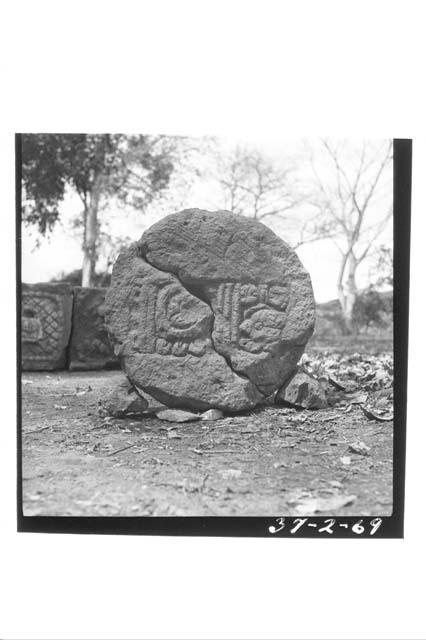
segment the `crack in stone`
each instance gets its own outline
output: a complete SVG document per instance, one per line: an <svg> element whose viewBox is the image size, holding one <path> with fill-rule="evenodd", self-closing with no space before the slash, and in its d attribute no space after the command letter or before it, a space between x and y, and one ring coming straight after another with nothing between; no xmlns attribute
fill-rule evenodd
<svg viewBox="0 0 426 640"><path fill-rule="evenodd" d="M239 377L246 380L251 383L258 392L265 398L272 394L265 394L248 375L238 371L233 367L229 356L224 354L217 350L212 334L214 326L215 316L213 308L209 300L201 293L200 288L195 285L192 287L182 282L177 273L160 268L150 262L146 255L142 246L138 244L137 249L137 255L149 265L153 268L168 275L174 275L182 287L187 293L205 303L210 309L212 313L212 325L210 329L210 338L212 347L216 354L223 358L226 363L233 373Z"/></svg>

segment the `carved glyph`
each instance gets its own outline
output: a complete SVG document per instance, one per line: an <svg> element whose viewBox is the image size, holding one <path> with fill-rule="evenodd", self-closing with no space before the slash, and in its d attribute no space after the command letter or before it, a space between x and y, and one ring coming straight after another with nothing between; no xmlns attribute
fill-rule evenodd
<svg viewBox="0 0 426 640"><path fill-rule="evenodd" d="M210 342L209 336L212 323L212 315L208 307L197 298L188 293L181 285L175 282L157 283L146 281L139 275L132 279L130 297L133 301L130 306L133 310L131 330L135 347L140 353L182 357L187 355L200 356L204 354ZM133 325L133 318L137 318L137 324Z"/></svg>
<svg viewBox="0 0 426 640"><path fill-rule="evenodd" d="M255 354L272 350L281 339L287 318L287 309L290 297L289 288L284 286L249 283L231 283L221 283L216 291L210 288L210 293L217 320L216 337L220 342L229 344L248 352Z"/></svg>

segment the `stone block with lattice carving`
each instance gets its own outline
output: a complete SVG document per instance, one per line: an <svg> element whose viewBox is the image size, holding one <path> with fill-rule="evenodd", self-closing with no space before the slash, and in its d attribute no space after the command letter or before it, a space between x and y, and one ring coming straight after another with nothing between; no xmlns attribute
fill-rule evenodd
<svg viewBox="0 0 426 640"><path fill-rule="evenodd" d="M67 351L71 330L71 321L73 298L71 285L63 283L43 283L39 284L23 284L21 294L21 357L23 370L45 370L64 369L67 364Z"/></svg>

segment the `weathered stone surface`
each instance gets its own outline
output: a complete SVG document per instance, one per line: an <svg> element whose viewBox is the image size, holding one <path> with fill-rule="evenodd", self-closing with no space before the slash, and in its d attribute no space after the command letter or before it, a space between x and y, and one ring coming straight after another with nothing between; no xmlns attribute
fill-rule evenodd
<svg viewBox="0 0 426 640"><path fill-rule="evenodd" d="M303 372L298 372L289 382L286 386L279 390L276 396L276 402L286 403L308 409L320 409L328 407L325 391L319 381Z"/></svg>
<svg viewBox="0 0 426 640"><path fill-rule="evenodd" d="M107 295L106 323L115 342L115 353L121 357L123 367L130 380L138 387L164 404L172 407L191 408L206 410L214 407L244 409L247 405L254 406L262 396L250 381L239 376L230 369L223 357L214 350L210 335L213 322L213 314L209 306L187 292L175 276L156 270L140 258L138 248L135 244L128 250L121 253L114 268L114 281Z"/></svg>
<svg viewBox="0 0 426 640"><path fill-rule="evenodd" d="M210 408L235 411L252 407L283 384L291 375L314 326L315 309L310 279L294 252L269 229L257 221L221 211L187 210L167 217L151 227L138 242L121 254L113 270L112 283L106 298L106 324L126 372L134 384L168 406L206 410Z"/></svg>
<svg viewBox="0 0 426 640"><path fill-rule="evenodd" d="M66 350L69 340L71 328L72 300L72 285L61 283L55 284L42 283L40 284L22 284L21 297L21 326L22 370L48 370L61 369L66 366Z"/></svg>
<svg viewBox="0 0 426 640"><path fill-rule="evenodd" d="M92 288L74 287L74 299L72 321L72 330L70 348L70 360L69 369L74 370L90 370L119 367L119 358L114 355L104 323L104 307L106 288Z"/></svg>
<svg viewBox="0 0 426 640"><path fill-rule="evenodd" d="M126 379L110 392L106 397L101 399L99 403L99 413L103 416L110 416L119 418L131 415L139 415L145 412L148 406L148 402L137 393L133 385Z"/></svg>

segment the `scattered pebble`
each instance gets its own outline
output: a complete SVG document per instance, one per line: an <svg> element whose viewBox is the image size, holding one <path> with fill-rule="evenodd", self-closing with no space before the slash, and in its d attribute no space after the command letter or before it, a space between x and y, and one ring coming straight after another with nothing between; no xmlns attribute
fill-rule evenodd
<svg viewBox="0 0 426 640"><path fill-rule="evenodd" d="M276 469L283 467L286 468L288 465L286 463L282 462L276 462L273 464L273 468Z"/></svg>
<svg viewBox="0 0 426 640"><path fill-rule="evenodd" d="M200 414L196 414L189 412L181 410L175 409L165 409L167 410L162 410L156 413L157 418L171 422L179 422L177 423L186 422L200 420Z"/></svg>
<svg viewBox="0 0 426 640"><path fill-rule="evenodd" d="M221 476L225 479L237 478L241 476L242 471L238 469L227 469L220 471Z"/></svg>
<svg viewBox="0 0 426 640"><path fill-rule="evenodd" d="M295 509L296 513L305 516L312 515L318 512L333 514L335 511L356 501L357 497L354 495L344 495L342 496L335 496L328 498L308 498L297 502Z"/></svg>
<svg viewBox="0 0 426 640"><path fill-rule="evenodd" d="M223 413L221 410L215 409L211 409L201 414L201 420L212 421L219 420L219 419L223 418Z"/></svg>
<svg viewBox="0 0 426 640"><path fill-rule="evenodd" d="M349 451L357 454L366 456L369 455L370 447L369 447L363 442L359 441L353 443L349 445L348 450Z"/></svg>
<svg viewBox="0 0 426 640"><path fill-rule="evenodd" d="M167 433L168 438L171 439L181 439L181 437L176 431L170 430Z"/></svg>

